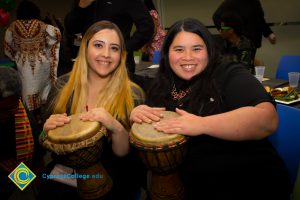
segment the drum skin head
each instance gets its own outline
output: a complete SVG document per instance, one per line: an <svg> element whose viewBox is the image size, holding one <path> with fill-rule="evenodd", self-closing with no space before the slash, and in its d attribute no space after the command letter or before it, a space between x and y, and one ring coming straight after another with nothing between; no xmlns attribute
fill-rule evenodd
<svg viewBox="0 0 300 200"><path fill-rule="evenodd" d="M98 122L86 121L81 121L79 118L79 114L70 115L71 119L70 123L63 125L65 126L54 128L56 129L50 130L48 132L47 139L52 142L60 144L65 143L79 142L84 140L90 138L98 133L102 125Z"/></svg>
<svg viewBox="0 0 300 200"><path fill-rule="evenodd" d="M143 145L159 145L157 146L164 145L168 145L169 143L173 143L178 141L182 141L185 137L185 136L177 134L168 134L161 132L157 131L153 126L152 124L144 123L140 124L136 123L134 123L131 130L131 136L140 143L143 143ZM163 121L167 119L173 118L178 116L179 115L175 112L169 111L162 111L163 117L160 121Z"/></svg>

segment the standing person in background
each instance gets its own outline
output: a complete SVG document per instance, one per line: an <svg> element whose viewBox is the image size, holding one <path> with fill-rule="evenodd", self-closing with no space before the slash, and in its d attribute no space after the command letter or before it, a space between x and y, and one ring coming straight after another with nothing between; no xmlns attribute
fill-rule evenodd
<svg viewBox="0 0 300 200"><path fill-rule="evenodd" d="M157 131L162 131L168 134L181 134L189 137L187 154L182 164L180 172L186 192L185 200L198 200L202 199L217 200L233 200L274 199L289 200L290 186L288 173L283 161L267 138L274 132L279 124L274 101L253 75L248 72L242 64L224 61L217 51L211 34L204 24L195 19L188 18L175 22L168 31L161 52L160 66L155 80L147 95L146 104L135 107L131 113L130 119L134 122L140 123L144 122L152 124ZM160 122L161 113L164 109L177 112L179 117Z"/></svg>
<svg viewBox="0 0 300 200"><path fill-rule="evenodd" d="M256 49L253 43L246 37L242 34L243 23L242 18L238 15L232 12L225 12L221 17L221 25L220 32L221 36L224 40L224 46L223 53L225 57L230 58L233 60L231 61L239 62L243 64L253 75L255 71L254 68L254 56Z"/></svg>
<svg viewBox="0 0 300 200"><path fill-rule="evenodd" d="M221 27L221 17L224 12L230 11L235 13L242 17L245 24L243 32L247 38L249 38L254 44L256 48L260 48L262 41L262 36L267 37L272 45L276 43L276 37L272 30L266 22L264 17L264 13L263 9L259 0L224 0L221 4L213 14L213 19L214 23L219 31Z"/></svg>
<svg viewBox="0 0 300 200"><path fill-rule="evenodd" d="M150 61L152 61L154 51L160 51L161 47L165 37L166 33L163 28L161 24L160 18L158 13L154 5L152 0L144 0L144 2L149 11L150 14L153 20L155 28L154 29L154 33L152 38L143 48L143 53L150 58L147 59Z"/></svg>
<svg viewBox="0 0 300 200"><path fill-rule="evenodd" d="M28 0L23 0L19 5L17 9L17 20L11 23L5 33L4 48L4 52L11 60L15 61L22 81L22 99L27 109L31 112L33 112L39 123L40 121L40 110L44 100L46 99L51 84L55 83L57 76L57 68L58 64L61 35L59 29L51 25L45 23L41 21L40 10L35 3Z"/></svg>
<svg viewBox="0 0 300 200"><path fill-rule="evenodd" d="M125 41L127 53L128 53L126 63L130 77L133 78L135 71L135 64L133 56L133 51L136 51L143 47L146 43L150 41L153 35L154 30L154 26L153 21L146 7L141 0L112 0L108 1L104 0L74 0L73 6L70 12L66 15L65 20L65 26L66 30L69 34L73 34L84 33L90 25L97 21L104 20L108 20L115 23L120 29L123 35ZM136 31L131 35L133 24L136 28Z"/></svg>

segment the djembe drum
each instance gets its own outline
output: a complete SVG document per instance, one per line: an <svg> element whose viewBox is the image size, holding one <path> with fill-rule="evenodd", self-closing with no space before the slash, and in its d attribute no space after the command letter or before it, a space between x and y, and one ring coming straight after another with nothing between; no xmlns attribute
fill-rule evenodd
<svg viewBox="0 0 300 200"><path fill-rule="evenodd" d="M100 158L103 151L103 143L106 137L106 128L98 122L82 121L79 118L79 114L70 115L71 119L71 122L62 126L49 131L47 136L43 144L46 148L58 155L64 165L74 168L78 174L91 175L91 176L99 173L101 176L97 178L77 179L77 188L80 198L85 199L94 199L105 195L112 187L112 180L100 162Z"/></svg>
<svg viewBox="0 0 300 200"><path fill-rule="evenodd" d="M131 130L130 135L130 143L139 150L139 154L142 160L149 169L150 169L151 175L148 187L150 194L151 200L178 200L183 199L184 195L184 188L182 184L177 170L179 166L182 162L187 150L186 143L188 138L182 135L174 134L166 134L162 132L155 130L151 124L143 123L142 124L134 123ZM174 117L178 116L178 114L174 112L168 111L164 111L162 121Z"/></svg>

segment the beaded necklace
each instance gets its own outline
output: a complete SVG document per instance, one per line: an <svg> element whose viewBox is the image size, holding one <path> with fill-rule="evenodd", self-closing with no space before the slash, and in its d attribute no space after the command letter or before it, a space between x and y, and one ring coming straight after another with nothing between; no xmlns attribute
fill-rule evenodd
<svg viewBox="0 0 300 200"><path fill-rule="evenodd" d="M174 100L178 101L185 97L187 95L192 91L190 87L188 87L188 88L184 90L180 90L178 93L177 91L174 83L171 93L173 101Z"/></svg>

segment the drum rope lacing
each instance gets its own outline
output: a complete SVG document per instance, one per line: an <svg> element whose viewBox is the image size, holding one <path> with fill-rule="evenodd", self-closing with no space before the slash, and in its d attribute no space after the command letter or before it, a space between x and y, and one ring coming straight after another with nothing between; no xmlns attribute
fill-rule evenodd
<svg viewBox="0 0 300 200"><path fill-rule="evenodd" d="M181 138L180 140L165 144L156 144L158 145L150 144L146 144L142 142L139 141L131 135L129 135L130 141L130 143L135 145L138 148L144 150L169 150L167 149L178 147L187 142L188 138L188 137Z"/></svg>

